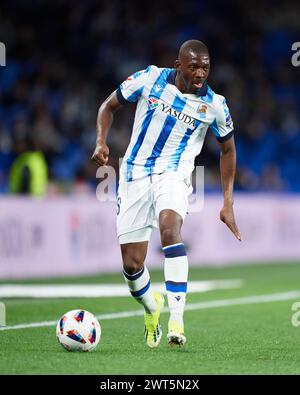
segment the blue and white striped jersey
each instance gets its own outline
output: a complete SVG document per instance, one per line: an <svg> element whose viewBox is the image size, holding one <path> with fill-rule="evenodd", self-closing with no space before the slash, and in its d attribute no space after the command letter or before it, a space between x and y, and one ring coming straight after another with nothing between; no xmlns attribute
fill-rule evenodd
<svg viewBox="0 0 300 395"><path fill-rule="evenodd" d="M151 65L147 69L137 72L124 81L117 90L118 101L123 104L137 101L137 105L131 139L123 160L120 171L120 179L129 181L153 174L168 171L176 171L189 178L194 168L194 159L200 153L208 127L210 126L218 141L224 141L232 136L233 130L233 123L224 97L214 93L206 82L196 94L183 94L175 86L176 69L161 68Z"/></svg>

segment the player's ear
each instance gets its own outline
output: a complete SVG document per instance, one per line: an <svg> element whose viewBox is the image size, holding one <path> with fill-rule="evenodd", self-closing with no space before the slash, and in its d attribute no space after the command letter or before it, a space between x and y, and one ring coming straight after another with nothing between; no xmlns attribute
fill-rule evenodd
<svg viewBox="0 0 300 395"><path fill-rule="evenodd" d="M181 64L179 60L175 60L174 66L176 70L180 69Z"/></svg>

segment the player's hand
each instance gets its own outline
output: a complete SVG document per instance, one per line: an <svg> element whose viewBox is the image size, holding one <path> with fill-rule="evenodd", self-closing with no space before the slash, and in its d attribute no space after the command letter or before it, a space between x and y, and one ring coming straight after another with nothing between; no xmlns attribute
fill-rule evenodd
<svg viewBox="0 0 300 395"><path fill-rule="evenodd" d="M224 205L221 211L220 212L220 220L225 223L239 241L243 241L242 240L241 234L236 224L234 214L232 205Z"/></svg>
<svg viewBox="0 0 300 395"><path fill-rule="evenodd" d="M108 161L109 155L109 149L105 142L102 141L102 142L97 143L96 147L93 154L91 158L98 166L106 165Z"/></svg>

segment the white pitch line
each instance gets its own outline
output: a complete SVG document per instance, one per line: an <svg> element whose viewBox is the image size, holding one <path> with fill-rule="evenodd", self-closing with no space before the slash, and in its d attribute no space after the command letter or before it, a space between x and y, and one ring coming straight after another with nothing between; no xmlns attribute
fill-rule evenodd
<svg viewBox="0 0 300 395"><path fill-rule="evenodd" d="M89 298L100 297L126 297L130 296L127 284L85 284L73 285L69 284L55 285L39 285L17 284L6 284L4 285L0 285L0 298L49 298L72 297L85 297ZM227 279L224 280L189 281L188 285L188 293L206 292L211 290L220 289L238 288L243 286L243 281L240 279ZM152 283L152 290L158 292L165 293L165 283Z"/></svg>
<svg viewBox="0 0 300 395"><path fill-rule="evenodd" d="M290 292L270 294L261 295L257 295L239 298L218 300L206 301L197 303L187 304L185 308L186 311L198 310L212 308L224 307L228 306L241 305L261 303L276 302L290 300L300 298L300 291L290 291ZM102 314L96 316L100 321L121 318L125 318L139 316L144 316L144 310L135 310L133 311L129 311L113 313ZM19 329L24 329L38 327L42 327L55 326L57 323L57 321L46 321L44 322L40 322L8 326L4 327L0 327L0 331ZM169 311L169 308L164 308L162 312L165 313Z"/></svg>

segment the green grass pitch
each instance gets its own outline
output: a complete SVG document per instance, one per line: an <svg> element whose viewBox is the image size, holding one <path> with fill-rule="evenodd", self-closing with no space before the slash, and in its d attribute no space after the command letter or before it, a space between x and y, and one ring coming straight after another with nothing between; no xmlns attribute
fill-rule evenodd
<svg viewBox="0 0 300 395"><path fill-rule="evenodd" d="M238 374L300 374L300 327L294 327L291 323L292 312L291 307L300 298L283 301L273 301L266 303L253 303L185 311L185 330L188 341L183 349L170 349L166 341L168 313L162 314L163 338L158 349L148 349L143 337L143 317L120 318L100 321L102 329L102 338L96 350L90 353L71 353L64 350L56 340L55 326L0 331L0 374L63 374L132 375L136 374L151 375L161 374L165 375ZM300 290L300 263L268 263L215 268L207 267L190 269L189 280L228 279L239 278L245 282L242 288L218 290L188 295L187 304L217 300L231 299L257 295L270 294ZM7 325L56 320L65 312L77 308L86 309L96 314L137 310L141 308L131 297L101 298L63 299L4 299L7 311ZM57 284L62 283L124 283L121 274L69 279L22 281L17 283ZM152 281L163 282L163 271L151 271Z"/></svg>

